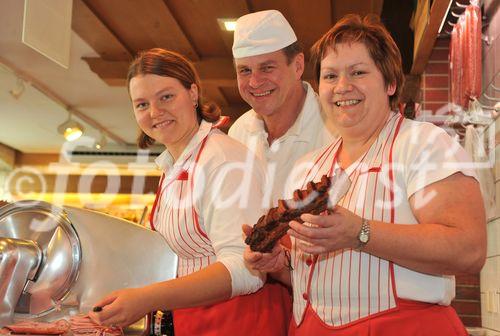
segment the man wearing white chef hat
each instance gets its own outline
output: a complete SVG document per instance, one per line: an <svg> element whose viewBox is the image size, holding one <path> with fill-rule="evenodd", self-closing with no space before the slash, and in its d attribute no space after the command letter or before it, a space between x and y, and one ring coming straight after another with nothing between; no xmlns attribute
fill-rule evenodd
<svg viewBox="0 0 500 336"><path fill-rule="evenodd" d="M246 145L260 158L266 163L268 180L262 207L276 206L278 198L283 198L286 184L294 162L306 153L330 143L333 137L331 132L326 126L326 118L322 115L317 96L309 84L301 80L304 70L304 54L292 28L283 15L278 10L267 10L244 15L237 20L232 50L235 64L240 95L252 108L235 121L228 134Z"/></svg>
<svg viewBox="0 0 500 336"><path fill-rule="evenodd" d="M235 121L229 131L229 135L248 146L266 165L267 182L264 187L264 196L262 207L276 206L279 198L284 198L287 179L291 172L294 162L306 153L330 142L332 137L326 128L316 93L308 83L301 80L304 70L304 55L293 29L282 14L274 9L244 15L237 20L234 36L233 53L240 95L252 108ZM291 314L291 299L284 287L280 286L275 290L283 292L282 308Z"/></svg>

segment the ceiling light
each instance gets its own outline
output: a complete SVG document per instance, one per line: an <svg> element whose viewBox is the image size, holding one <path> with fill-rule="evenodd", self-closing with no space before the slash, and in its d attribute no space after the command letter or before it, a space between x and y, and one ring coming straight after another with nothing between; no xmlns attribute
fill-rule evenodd
<svg viewBox="0 0 500 336"><path fill-rule="evenodd" d="M60 134L62 134L67 141L73 141L79 138L83 133L84 129L82 125L76 121L71 119L71 114L69 114L68 118L65 122L60 125L59 125L57 129Z"/></svg>
<svg viewBox="0 0 500 336"><path fill-rule="evenodd" d="M97 149L101 149L106 146L107 142L107 140L106 136L102 133L101 132L101 136L100 140L95 142L94 147Z"/></svg>
<svg viewBox="0 0 500 336"><path fill-rule="evenodd" d="M218 18L217 20L219 25L222 30L230 31L234 31L236 27L236 19L228 19Z"/></svg>
<svg viewBox="0 0 500 336"><path fill-rule="evenodd" d="M234 31L236 27L236 21L225 21L224 24L226 30L229 31Z"/></svg>
<svg viewBox="0 0 500 336"><path fill-rule="evenodd" d="M16 84L14 88L10 90L9 89L9 93L17 100L18 100L25 90L25 83L23 79L19 78L17 78Z"/></svg>

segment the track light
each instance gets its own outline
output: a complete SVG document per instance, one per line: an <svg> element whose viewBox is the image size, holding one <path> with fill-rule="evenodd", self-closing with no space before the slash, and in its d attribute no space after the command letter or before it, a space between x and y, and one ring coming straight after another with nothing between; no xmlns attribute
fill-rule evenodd
<svg viewBox="0 0 500 336"><path fill-rule="evenodd" d="M79 138L83 133L84 129L82 125L76 121L71 119L71 113L70 113L67 120L63 123L59 125L57 129L60 134L62 134L67 141L73 141Z"/></svg>
<svg viewBox="0 0 500 336"><path fill-rule="evenodd" d="M16 100L19 99L24 92L25 90L25 84L24 80L18 77L16 83L15 87L13 89L9 90L9 92L12 96L12 97L16 99Z"/></svg>
<svg viewBox="0 0 500 336"><path fill-rule="evenodd" d="M101 149L106 146L107 142L107 139L105 135L101 132L101 136L100 140L95 142L94 147L97 149Z"/></svg>
<svg viewBox="0 0 500 336"><path fill-rule="evenodd" d="M221 30L231 32L235 30L236 24L236 20L235 18L231 19L232 18L217 18L217 21Z"/></svg>

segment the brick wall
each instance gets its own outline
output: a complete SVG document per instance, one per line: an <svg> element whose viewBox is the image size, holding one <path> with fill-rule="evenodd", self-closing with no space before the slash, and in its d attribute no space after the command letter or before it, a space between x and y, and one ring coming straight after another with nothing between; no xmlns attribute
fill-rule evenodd
<svg viewBox="0 0 500 336"><path fill-rule="evenodd" d="M422 78L422 98L422 109L425 113L438 114L448 114L448 110L447 105L450 100L449 77L449 38L439 38L436 42Z"/></svg>
<svg viewBox="0 0 500 336"><path fill-rule="evenodd" d="M438 38L421 80L422 104L422 112L433 114L447 114L451 113L448 107L450 100L449 51L450 38ZM456 276L456 296L452 304L464 324L469 327L481 327L480 277L478 273L477 275L462 275Z"/></svg>
<svg viewBox="0 0 500 336"><path fill-rule="evenodd" d="M479 273L475 275L456 275L456 296L452 303L464 325L470 327L477 327L481 326L481 306L480 297L481 299L480 290L480 278Z"/></svg>
<svg viewBox="0 0 500 336"><path fill-rule="evenodd" d="M491 335L500 333L500 118L496 118L496 123L490 125L489 130L491 133L496 135L495 162L496 212L489 220L487 224L488 240L487 258L486 263L481 273L481 285L482 325L490 331L495 331ZM483 30L483 34L488 37L491 43L487 44L483 42L482 47L482 51L483 71L482 76L483 92L493 97L500 98L500 92L493 89L491 85L496 87L500 87L500 13L499 9L500 7L498 0L486 0L483 2L484 12L488 24ZM482 101L489 105L494 105L494 101L488 101L484 96Z"/></svg>

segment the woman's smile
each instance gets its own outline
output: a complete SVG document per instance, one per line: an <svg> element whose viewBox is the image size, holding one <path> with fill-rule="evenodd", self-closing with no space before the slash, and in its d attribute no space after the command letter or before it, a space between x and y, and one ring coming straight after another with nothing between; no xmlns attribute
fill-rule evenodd
<svg viewBox="0 0 500 336"><path fill-rule="evenodd" d="M174 123L174 120L167 120L163 121L153 124L153 128L159 129L168 127L169 126L173 123Z"/></svg>

